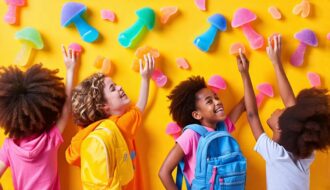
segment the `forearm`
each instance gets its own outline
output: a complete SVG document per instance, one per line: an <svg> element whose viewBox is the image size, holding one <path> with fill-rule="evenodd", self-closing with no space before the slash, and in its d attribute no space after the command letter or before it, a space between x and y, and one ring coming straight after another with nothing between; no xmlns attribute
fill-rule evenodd
<svg viewBox="0 0 330 190"><path fill-rule="evenodd" d="M242 76L244 87L244 94L245 106L247 114L247 118L251 128L253 134L256 140L259 138L259 137L264 131L261 124L258 112L255 95L254 93L252 83L249 74L243 74Z"/></svg>
<svg viewBox="0 0 330 190"><path fill-rule="evenodd" d="M71 100L73 83L74 71L68 70L66 76L65 93L66 91L66 99L62 110L61 117L58 121L57 126L59 128L60 132L63 132L67 124L68 120L70 116L71 110Z"/></svg>
<svg viewBox="0 0 330 190"><path fill-rule="evenodd" d="M229 114L229 118L231 122L236 123L237 121L245 110L244 96L235 106Z"/></svg>
<svg viewBox="0 0 330 190"><path fill-rule="evenodd" d="M139 97L138 101L136 105L137 108L140 109L141 112L143 112L147 103L149 92L149 88L150 80L148 78L144 78L144 76L141 81L141 84Z"/></svg>
<svg viewBox="0 0 330 190"><path fill-rule="evenodd" d="M285 106L288 107L293 106L295 103L295 97L291 86L286 75L281 62L275 64L273 64L274 66L276 76L278 85L279 85L279 90L281 98Z"/></svg>
<svg viewBox="0 0 330 190"><path fill-rule="evenodd" d="M170 172L165 173L167 172L162 173L162 170L159 174L159 176L163 185L164 186L166 190L177 190L177 187Z"/></svg>

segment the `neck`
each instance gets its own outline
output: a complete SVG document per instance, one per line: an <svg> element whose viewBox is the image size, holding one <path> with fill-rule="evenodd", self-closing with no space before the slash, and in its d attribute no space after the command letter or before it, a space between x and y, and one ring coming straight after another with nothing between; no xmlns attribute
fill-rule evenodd
<svg viewBox="0 0 330 190"><path fill-rule="evenodd" d="M216 129L217 125L216 126L217 122L216 123L210 122L206 122L202 120L201 123L202 125L209 128Z"/></svg>

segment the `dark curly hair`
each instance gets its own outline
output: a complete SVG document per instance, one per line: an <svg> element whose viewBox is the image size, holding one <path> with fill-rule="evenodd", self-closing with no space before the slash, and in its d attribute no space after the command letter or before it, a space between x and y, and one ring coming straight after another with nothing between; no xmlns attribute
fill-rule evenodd
<svg viewBox="0 0 330 190"><path fill-rule="evenodd" d="M15 66L3 67L0 68L0 125L9 136L11 138L20 138L27 137L34 134L40 134L45 131L50 129L59 118L66 98L64 84L61 77L56 76L59 70L50 70L42 67L42 64L35 64L24 72Z"/></svg>
<svg viewBox="0 0 330 190"><path fill-rule="evenodd" d="M301 91L297 97L295 105L286 109L282 114L279 119L279 125L281 130L282 130L279 142L284 148L292 153L296 158L300 159L305 158L310 156L314 150L325 150L329 147L330 143L330 96L327 94L329 90L323 89L310 88L312 89L306 89Z"/></svg>
<svg viewBox="0 0 330 190"><path fill-rule="evenodd" d="M206 83L203 77L199 76L193 76L186 79L188 80L183 81L179 84L173 89L168 97L168 98L171 102L169 107L173 120L182 128L189 124L196 123L200 124L200 122L194 118L192 116L192 112L196 110L196 93L202 89L207 87Z"/></svg>
<svg viewBox="0 0 330 190"><path fill-rule="evenodd" d="M90 76L84 80L73 90L72 99L72 110L74 118L76 124L82 127L86 127L90 124L101 119L108 117L104 111L102 105L104 104L105 100L103 92L105 86L104 81L105 75L101 73L97 73Z"/></svg>

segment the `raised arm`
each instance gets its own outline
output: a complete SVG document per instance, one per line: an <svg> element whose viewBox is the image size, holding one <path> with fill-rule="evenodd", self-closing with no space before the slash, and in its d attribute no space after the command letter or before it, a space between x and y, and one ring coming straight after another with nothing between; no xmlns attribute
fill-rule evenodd
<svg viewBox="0 0 330 190"><path fill-rule="evenodd" d="M139 98L137 104L136 102L136 107L142 112L143 112L147 103L149 91L149 85L151 76L154 70L155 62L154 57L150 55L150 53L146 54L148 55L144 55L144 67L142 59L139 60L140 68L141 80L141 84Z"/></svg>
<svg viewBox="0 0 330 190"><path fill-rule="evenodd" d="M281 37L280 35L275 35L272 39L268 38L268 45L266 49L268 56L272 63L273 64L279 88L280 95L285 107L289 107L295 105L296 100L291 86L289 82L285 72L283 68L281 57L281 50L282 46ZM273 47L271 44L271 40L273 40Z"/></svg>
<svg viewBox="0 0 330 190"><path fill-rule="evenodd" d="M256 100L250 76L248 69L249 69L249 62L243 53L240 50L240 54L237 58L237 62L239 71L240 71L243 82L244 88L244 94L245 106L247 114L247 118L251 129L255 139L257 140L259 137L264 131L262 126L260 120L257 107Z"/></svg>
<svg viewBox="0 0 330 190"><path fill-rule="evenodd" d="M63 107L61 116L57 122L57 126L62 134L67 124L69 118L71 114L71 99L73 83L74 83L75 70L78 64L77 64L80 60L80 54L71 49L67 52L65 47L62 44L62 53L64 58L64 62L66 67L66 81L65 88L66 96L67 96Z"/></svg>
<svg viewBox="0 0 330 190"><path fill-rule="evenodd" d="M230 121L234 123L238 122L237 121L245 110L244 96L234 107L230 112L228 118L229 116Z"/></svg>

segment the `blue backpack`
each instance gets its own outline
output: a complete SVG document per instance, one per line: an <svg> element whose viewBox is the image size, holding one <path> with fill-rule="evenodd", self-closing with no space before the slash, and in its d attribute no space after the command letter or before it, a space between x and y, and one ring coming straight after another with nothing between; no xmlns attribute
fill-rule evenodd
<svg viewBox="0 0 330 190"><path fill-rule="evenodd" d="M242 190L245 188L246 174L246 160L241 151L237 142L226 130L224 122L217 123L217 130L209 132L203 126L196 124L187 125L183 130L189 129L193 130L201 136L198 143L195 173L195 178L193 179L191 188L187 179L183 174L184 164L183 160L178 164L176 182L178 189L181 189L183 176L185 177L187 188L187 190L218 190L222 189L229 190Z"/></svg>

